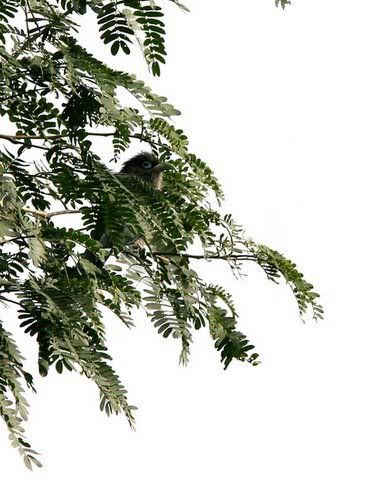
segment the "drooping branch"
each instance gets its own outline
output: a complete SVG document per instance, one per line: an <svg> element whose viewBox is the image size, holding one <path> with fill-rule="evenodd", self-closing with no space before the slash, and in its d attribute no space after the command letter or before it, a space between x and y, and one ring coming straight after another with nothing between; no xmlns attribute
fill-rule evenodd
<svg viewBox="0 0 377 480"><path fill-rule="evenodd" d="M198 260L220 260L227 261L231 260L238 261L258 261L257 256L252 254L247 254L213 255L194 254L170 252L153 252L152 250L151 255L157 257L172 257L177 258L181 257ZM59 215L81 213L79 210L66 210L54 212L46 212L24 208L23 210L31 214L45 218L50 218L53 216ZM14 237L1 241L0 245L29 238L36 238L36 235L24 235L22 236ZM128 252L123 252L124 255L130 255L139 260L139 256L134 253Z"/></svg>

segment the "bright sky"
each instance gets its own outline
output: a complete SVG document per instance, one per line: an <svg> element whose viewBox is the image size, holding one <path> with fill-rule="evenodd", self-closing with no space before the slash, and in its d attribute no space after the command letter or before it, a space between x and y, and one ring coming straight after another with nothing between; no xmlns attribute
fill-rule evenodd
<svg viewBox="0 0 377 480"><path fill-rule="evenodd" d="M162 339L141 313L136 317L137 329L127 330L114 318L106 318L109 345L117 371L127 387L131 403L138 406L137 431L132 433L123 417L108 418L99 411L96 387L80 376L51 374L47 379L37 379L38 396L30 396L31 416L26 429L34 448L43 453L44 468L31 474L8 442L5 428L0 426L1 478L44 480L121 478L174 480L248 478L256 480L375 480L377 472L376 299L376 220L377 34L376 30L377 4L374 0L297 0L284 11L275 8L272 0L210 1L190 0L191 15L168 8L168 63L160 79L148 78L146 69L122 56L114 58L98 49L87 24L86 43L116 67L136 72L184 113L177 123L189 135L191 149L209 163L220 179L227 195L225 206L256 240L267 244L293 259L322 296L327 318L319 324L300 321L293 298L286 285L274 285L253 265L248 266L245 281L235 281L224 265L205 264L200 270L232 291L239 308L241 329L252 339L263 362L257 367L234 363L224 372L207 333L198 331L188 368L178 366L179 348L172 339ZM35 359L35 348L28 338L19 337L23 352ZM5 321L17 324L16 315L9 310ZM104 159L111 157L111 150L102 144Z"/></svg>

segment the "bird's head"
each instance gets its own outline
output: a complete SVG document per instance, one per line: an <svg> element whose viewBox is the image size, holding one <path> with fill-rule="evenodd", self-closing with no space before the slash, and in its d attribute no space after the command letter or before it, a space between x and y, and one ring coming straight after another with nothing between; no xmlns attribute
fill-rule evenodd
<svg viewBox="0 0 377 480"><path fill-rule="evenodd" d="M156 190L161 190L162 184L163 171L165 167L165 164L159 161L153 154L146 152L142 152L124 163L119 173L124 174L136 176L146 181L151 182Z"/></svg>

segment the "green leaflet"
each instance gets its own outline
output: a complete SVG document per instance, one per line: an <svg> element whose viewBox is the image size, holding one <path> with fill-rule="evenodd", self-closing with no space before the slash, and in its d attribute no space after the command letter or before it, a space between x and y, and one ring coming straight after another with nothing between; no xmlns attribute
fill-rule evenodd
<svg viewBox="0 0 377 480"><path fill-rule="evenodd" d="M284 10L286 6L287 5L291 4L291 0L275 0L275 4L278 8L279 4Z"/></svg>
<svg viewBox="0 0 377 480"><path fill-rule="evenodd" d="M39 454L32 449L26 439L22 424L28 417L28 403L23 395L24 391L22 384L23 383L33 389L33 380L31 375L23 369L23 360L24 360L10 334L5 331L0 320L0 414L3 418L9 431L9 436L12 446L18 449L27 467L31 469L33 463L34 465L41 466L39 460L34 456Z"/></svg>

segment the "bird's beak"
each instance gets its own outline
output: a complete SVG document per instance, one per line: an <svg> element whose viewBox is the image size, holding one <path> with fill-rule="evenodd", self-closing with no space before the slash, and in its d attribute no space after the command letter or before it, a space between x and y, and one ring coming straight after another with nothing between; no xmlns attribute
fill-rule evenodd
<svg viewBox="0 0 377 480"><path fill-rule="evenodd" d="M155 172L161 172L167 170L169 168L169 164L166 162L161 162L154 166L152 170Z"/></svg>

